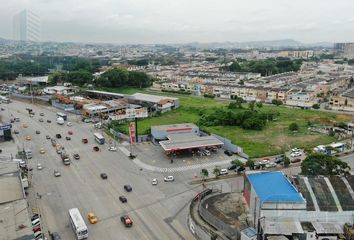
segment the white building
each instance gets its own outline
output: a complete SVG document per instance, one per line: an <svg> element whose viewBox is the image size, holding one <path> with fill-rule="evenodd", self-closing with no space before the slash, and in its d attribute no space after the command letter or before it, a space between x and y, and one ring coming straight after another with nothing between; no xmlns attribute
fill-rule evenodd
<svg viewBox="0 0 354 240"><path fill-rule="evenodd" d="M73 95L74 93L74 89L69 87L59 86L55 86L51 87L47 87L43 89L44 93L48 94L52 94L67 95Z"/></svg>
<svg viewBox="0 0 354 240"><path fill-rule="evenodd" d="M19 41L27 41L40 42L41 40L41 22L39 16L38 16L34 13L28 10L24 10L19 13L13 17L13 39Z"/></svg>

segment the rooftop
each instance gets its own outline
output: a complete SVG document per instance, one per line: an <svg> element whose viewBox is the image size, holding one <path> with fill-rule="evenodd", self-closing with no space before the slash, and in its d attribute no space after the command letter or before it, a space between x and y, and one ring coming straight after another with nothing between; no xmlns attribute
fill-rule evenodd
<svg viewBox="0 0 354 240"><path fill-rule="evenodd" d="M270 221L265 221L265 234L281 234L290 236L294 233L302 234L304 232L301 225L299 221L278 221L274 222Z"/></svg>
<svg viewBox="0 0 354 240"><path fill-rule="evenodd" d="M0 206L0 239L33 239L33 233L30 220L27 209L27 202L24 198L20 200L14 201L10 203L2 204ZM24 238L26 236L29 238Z"/></svg>
<svg viewBox="0 0 354 240"><path fill-rule="evenodd" d="M19 176L15 173L11 173L11 174L0 176L0 187L1 191L0 198L0 204L22 199L24 198L23 193L22 185Z"/></svg>
<svg viewBox="0 0 354 240"><path fill-rule="evenodd" d="M258 197L259 197L262 203L267 202L290 203L304 203L305 201L301 195L287 179L282 172L254 172L246 175L254 188Z"/></svg>
<svg viewBox="0 0 354 240"><path fill-rule="evenodd" d="M134 98L134 99L142 101L158 103L166 99L177 100L178 98L167 97L163 96L159 96L147 94L140 93L136 93L130 96Z"/></svg>
<svg viewBox="0 0 354 240"><path fill-rule="evenodd" d="M166 137L170 140L160 141L160 144L165 151L183 150L187 149L200 148L214 146L221 146L224 144L220 140L213 136L207 136L201 137L191 133L183 133L179 134L178 133L174 134L171 134Z"/></svg>
<svg viewBox="0 0 354 240"><path fill-rule="evenodd" d="M104 91L90 90L86 90L86 92L100 95L104 95L118 97L124 97L125 95L123 94L110 92Z"/></svg>

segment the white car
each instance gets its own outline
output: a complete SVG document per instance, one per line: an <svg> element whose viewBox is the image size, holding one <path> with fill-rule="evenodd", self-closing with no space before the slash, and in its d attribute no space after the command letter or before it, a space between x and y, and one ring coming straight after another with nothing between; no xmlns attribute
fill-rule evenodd
<svg viewBox="0 0 354 240"><path fill-rule="evenodd" d="M172 176L168 176L164 178L165 183L166 182L170 182L174 181L174 177Z"/></svg>
<svg viewBox="0 0 354 240"><path fill-rule="evenodd" d="M71 127L73 125L71 124L73 123L69 122L68 121L67 126Z"/></svg>
<svg viewBox="0 0 354 240"><path fill-rule="evenodd" d="M228 170L226 169L221 169L219 175L227 175L228 174Z"/></svg>
<svg viewBox="0 0 354 240"><path fill-rule="evenodd" d="M108 150L111 151L117 151L117 148L114 146L110 146Z"/></svg>
<svg viewBox="0 0 354 240"><path fill-rule="evenodd" d="M275 167L278 165L274 162L270 162L264 166L267 168L270 168Z"/></svg>
<svg viewBox="0 0 354 240"><path fill-rule="evenodd" d="M298 157L302 155L302 153L300 152L293 152L289 155L292 157Z"/></svg>
<svg viewBox="0 0 354 240"><path fill-rule="evenodd" d="M155 178L153 179L152 180L152 185L157 185L158 183L157 179Z"/></svg>
<svg viewBox="0 0 354 240"><path fill-rule="evenodd" d="M294 148L292 149L291 150L292 154L294 152L299 152L301 150L297 148Z"/></svg>
<svg viewBox="0 0 354 240"><path fill-rule="evenodd" d="M37 164L37 170L42 170L43 168L41 164Z"/></svg>

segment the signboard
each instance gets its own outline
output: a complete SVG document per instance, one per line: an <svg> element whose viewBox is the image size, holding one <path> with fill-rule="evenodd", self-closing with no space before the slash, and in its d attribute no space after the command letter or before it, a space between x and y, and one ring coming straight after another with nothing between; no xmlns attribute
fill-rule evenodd
<svg viewBox="0 0 354 240"><path fill-rule="evenodd" d="M115 115L112 115L108 117L112 120L121 120L139 118L144 118L148 117L148 113L147 108L140 108L136 109L132 108L126 108L128 109L123 109L119 111L116 112Z"/></svg>
<svg viewBox="0 0 354 240"><path fill-rule="evenodd" d="M12 128L12 125L10 124L6 124L1 126L0 125L0 130L8 130Z"/></svg>
<svg viewBox="0 0 354 240"><path fill-rule="evenodd" d="M132 121L129 125L129 132L131 143L132 144L134 144L135 140L135 123L133 122Z"/></svg>

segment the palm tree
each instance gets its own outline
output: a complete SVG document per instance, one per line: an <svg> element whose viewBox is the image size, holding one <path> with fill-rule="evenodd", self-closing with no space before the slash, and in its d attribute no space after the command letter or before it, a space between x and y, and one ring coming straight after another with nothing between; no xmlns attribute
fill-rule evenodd
<svg viewBox="0 0 354 240"><path fill-rule="evenodd" d="M213 168L213 173L215 176L216 179L220 174L220 173L221 170L219 166L215 166L214 170Z"/></svg>

